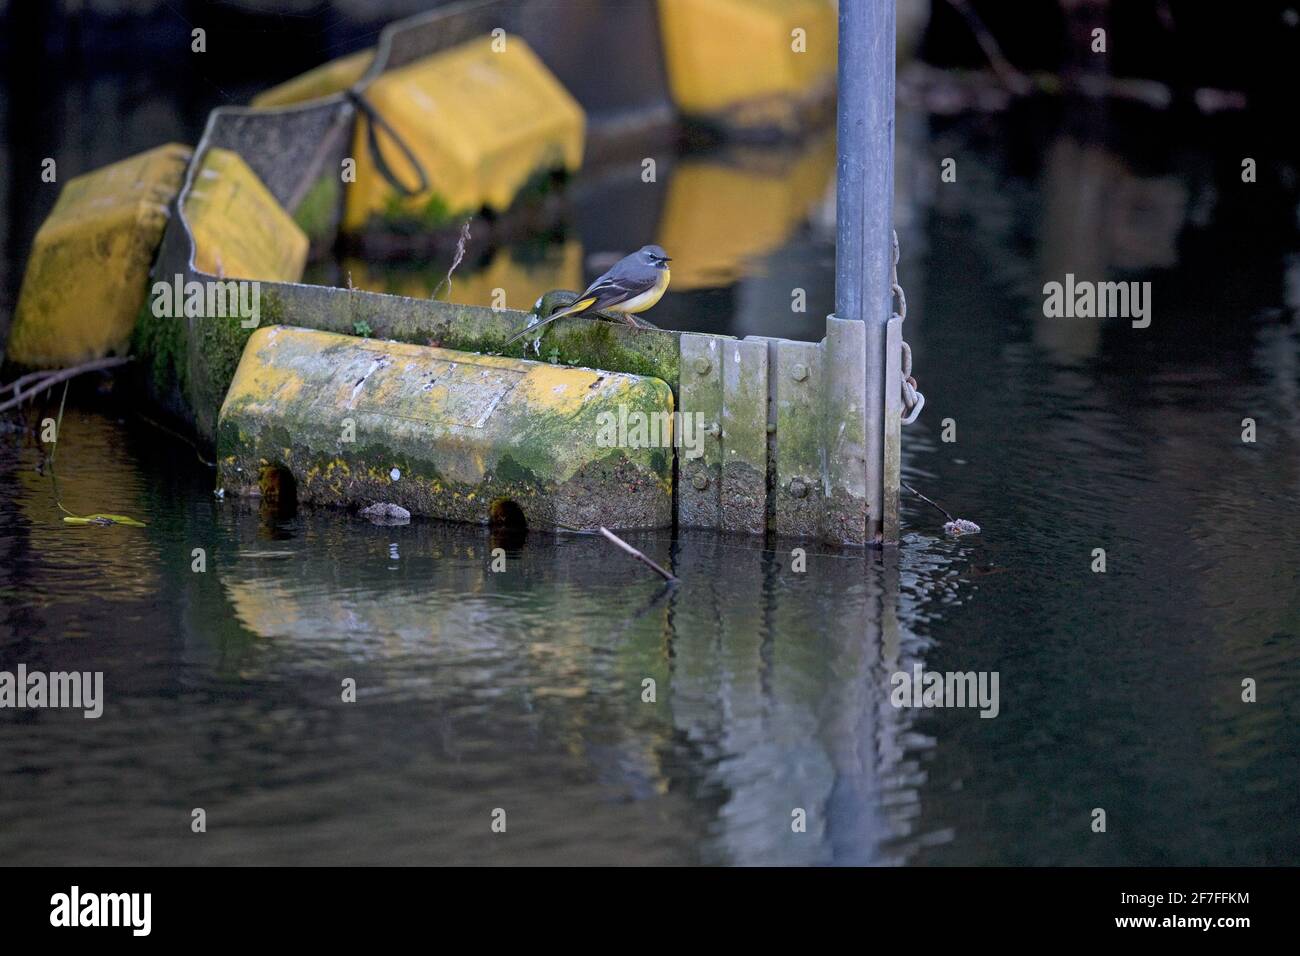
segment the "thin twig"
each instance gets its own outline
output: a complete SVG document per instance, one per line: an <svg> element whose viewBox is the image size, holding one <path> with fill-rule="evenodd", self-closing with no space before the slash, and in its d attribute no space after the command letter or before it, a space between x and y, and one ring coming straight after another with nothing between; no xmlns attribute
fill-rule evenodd
<svg viewBox="0 0 1300 956"><path fill-rule="evenodd" d="M190 438L137 411L136 416L146 423L170 436L191 446L194 450L199 461L204 465L210 468L215 468L217 464L204 458L199 445Z"/></svg>
<svg viewBox="0 0 1300 956"><path fill-rule="evenodd" d="M669 582L676 582L678 579L645 555L615 535L602 525L599 529L602 535L635 558L648 566Z"/></svg>
<svg viewBox="0 0 1300 956"><path fill-rule="evenodd" d="M978 14L970 5L968 0L949 0L949 4L960 14L973 34L996 75L1005 87L1012 92L1022 96L1028 93L1032 85L1029 79L1019 70L1007 60L995 38Z"/></svg>
<svg viewBox="0 0 1300 956"><path fill-rule="evenodd" d="M55 425L55 432L53 446L50 453L49 466L52 485L52 489L57 507L67 515L74 515L61 503L61 496L58 490L57 475L55 468L55 459L61 435L62 422L69 382L65 382L65 387L62 395L58 414Z"/></svg>
<svg viewBox="0 0 1300 956"><path fill-rule="evenodd" d="M471 237L470 232L470 224L473 219L467 219L463 225L461 231L451 265L446 275L435 288L430 298L436 300L440 294L445 284L449 300L452 286L452 275L464 258L467 244Z"/></svg>
<svg viewBox="0 0 1300 956"><path fill-rule="evenodd" d="M45 377L40 379L24 391L18 390L14 398L0 404L0 412L16 407L33 395L54 385L85 373L116 367L132 361L133 356L104 358L59 370L53 370ZM8 386L0 391L8 391Z"/></svg>
<svg viewBox="0 0 1300 956"><path fill-rule="evenodd" d="M67 394L70 382L65 382L65 386L61 398L58 414L55 425L55 430L53 446L50 455L50 462L51 470L53 470L59 440Z"/></svg>
<svg viewBox="0 0 1300 956"><path fill-rule="evenodd" d="M941 506L905 482L900 482L901 485L918 498L928 503L940 511L951 522L956 521L953 515L948 512Z"/></svg>
<svg viewBox="0 0 1300 956"><path fill-rule="evenodd" d="M23 375L16 379L8 385L0 386L0 394L11 391L16 391L28 382L45 377L51 374L50 370L38 370Z"/></svg>

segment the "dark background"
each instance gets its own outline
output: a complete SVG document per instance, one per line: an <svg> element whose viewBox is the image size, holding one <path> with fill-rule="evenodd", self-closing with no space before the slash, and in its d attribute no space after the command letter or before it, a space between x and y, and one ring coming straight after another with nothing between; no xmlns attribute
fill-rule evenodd
<svg viewBox="0 0 1300 956"><path fill-rule="evenodd" d="M79 0L0 0L0 167L5 171L0 198L0 328L6 328L32 238L57 197L58 185L40 183L38 171L45 156L59 160L60 181L166 141L196 142L211 108L245 103L253 93L326 61L373 44L387 21L442 5L436 0ZM1097 68L1098 59L1071 57L1096 24L1108 28L1106 64L1112 76L1159 79L1171 88L1173 113L1196 113L1196 90L1208 88L1243 94L1245 106L1213 134L1241 138L1245 155L1295 155L1297 139L1294 93L1296 64L1300 61L1300 5L1276 0L1233 4L1170 0L1126 0L1122 3L1067 0L980 1L970 4L1016 68L1068 76ZM982 69L988 64L964 18L949 0L933 0L920 58L939 67ZM197 25L207 30L207 53L191 53L189 32Z"/></svg>

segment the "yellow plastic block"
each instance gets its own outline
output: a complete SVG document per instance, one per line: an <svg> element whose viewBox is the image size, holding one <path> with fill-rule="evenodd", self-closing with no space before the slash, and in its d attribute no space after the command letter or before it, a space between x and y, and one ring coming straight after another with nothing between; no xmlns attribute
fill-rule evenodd
<svg viewBox="0 0 1300 956"><path fill-rule="evenodd" d="M167 207L179 190L192 150L185 146L170 143L69 181L63 188L53 210L36 235L14 316L7 357L21 366L56 367L98 358L125 349L146 290L148 274L169 215Z"/></svg>
<svg viewBox="0 0 1300 956"><path fill-rule="evenodd" d="M672 287L678 291L727 285L736 280L745 262L779 248L827 195L834 180L836 158L834 136L825 135L798 154L773 156L760 150L732 150L724 157L687 158L674 169L659 230L659 242L673 257Z"/></svg>
<svg viewBox="0 0 1300 956"><path fill-rule="evenodd" d="M417 156L429 179L429 188L417 196L401 198L376 168L368 146L368 120L359 116L354 145L358 178L349 188L343 228L354 231L364 226L372 215L420 219L435 226L485 206L498 211L508 208L524 185L538 173L561 168L571 172L580 166L584 145L585 113L521 38L510 35L498 53L487 35L381 76L368 87L365 97ZM377 135L385 159L399 180L414 189L419 177L397 145L381 128Z"/></svg>
<svg viewBox="0 0 1300 956"><path fill-rule="evenodd" d="M195 241L195 265L198 270L223 278L295 282L301 278L310 241L241 157L233 151L214 148L208 150L185 201L184 213Z"/></svg>
<svg viewBox="0 0 1300 956"><path fill-rule="evenodd" d="M678 107L687 114L712 115L753 101L780 97L798 97L833 79L836 68L837 24L835 6L828 0L659 0L660 22L671 90Z"/></svg>
<svg viewBox="0 0 1300 956"><path fill-rule="evenodd" d="M375 50L367 49L326 63L258 94L251 101L252 106L260 108L275 108L293 105L338 93L352 86L362 77L373 61Z"/></svg>

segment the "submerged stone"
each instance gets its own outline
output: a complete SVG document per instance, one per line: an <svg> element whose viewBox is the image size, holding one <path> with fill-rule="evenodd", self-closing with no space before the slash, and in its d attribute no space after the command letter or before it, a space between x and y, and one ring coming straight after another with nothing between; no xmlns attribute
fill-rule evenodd
<svg viewBox="0 0 1300 956"><path fill-rule="evenodd" d="M384 525L401 525L409 523L411 518L410 511L398 505L382 501L361 510L359 514L375 524Z"/></svg>

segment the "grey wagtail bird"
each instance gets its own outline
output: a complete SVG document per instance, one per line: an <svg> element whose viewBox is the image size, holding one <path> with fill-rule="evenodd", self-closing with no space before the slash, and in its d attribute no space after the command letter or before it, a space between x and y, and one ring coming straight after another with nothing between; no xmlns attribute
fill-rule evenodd
<svg viewBox="0 0 1300 956"><path fill-rule="evenodd" d="M669 285L670 271L667 265L671 260L660 246L650 244L625 257L597 279L573 303L510 337L504 344L509 345L518 339L536 332L549 323L564 317L592 311L611 313L625 317L648 310L660 300ZM627 317L628 324L635 328L638 323Z"/></svg>

